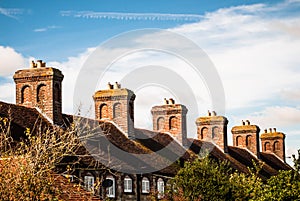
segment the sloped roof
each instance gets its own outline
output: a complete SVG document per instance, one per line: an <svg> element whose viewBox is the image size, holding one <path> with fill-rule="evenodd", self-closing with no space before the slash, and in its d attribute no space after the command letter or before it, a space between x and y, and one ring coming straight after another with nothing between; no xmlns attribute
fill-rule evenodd
<svg viewBox="0 0 300 201"><path fill-rule="evenodd" d="M151 172L151 170L155 170L160 169L159 173L171 175L176 174L178 167L173 164L181 155L176 155L179 150L185 154L185 149L178 144L174 139L167 134L159 133L155 133L155 136L151 135L154 138L150 138L150 134L154 134L153 132L141 129L136 129L135 134L139 140L130 139L126 137L124 133L117 128L113 123L105 121L100 121L86 118L67 115L64 116L70 123L74 122L77 126L83 129L78 131L79 135L89 133L90 137L82 141L85 146L78 148L79 155L86 155L85 157L81 157L81 163L87 167L92 167L98 165L99 160L104 165L109 165L112 169L127 172L133 172L140 171L144 173ZM174 156L176 159L173 160ZM162 167L161 169L157 167Z"/></svg>
<svg viewBox="0 0 300 201"><path fill-rule="evenodd" d="M291 170L292 168L292 167L288 165L288 164L283 161L277 156L274 153L270 153L262 152L260 154L261 161L262 160L266 163L271 167L277 170L277 171L280 170Z"/></svg>
<svg viewBox="0 0 300 201"><path fill-rule="evenodd" d="M71 183L67 178L63 176L58 174L54 174L55 180L54 185L58 187L62 192L61 191L60 199L68 201L101 201L101 199L93 195L93 193L87 191L81 187L80 187L74 183Z"/></svg>
<svg viewBox="0 0 300 201"><path fill-rule="evenodd" d="M258 158L247 150L242 148L230 146L228 148L228 153L225 153L212 143L193 139L188 140L190 146L187 150L183 147L172 137L166 133L155 132L143 129L135 129L135 139L130 139L111 122L107 122L64 114L63 116L65 124L68 128L73 122L79 128L78 131L79 136L84 138L82 146L78 147L77 152L80 157L80 165L87 167L98 167L109 164L109 166L118 171L119 170L130 172L139 168L144 174L146 170L157 170L156 172L161 174L172 175L176 174L180 167L180 165L174 161L186 160L190 160L196 157L200 152L202 147L209 147L210 151L210 156L217 159L228 160L233 168L237 170L245 173L249 172L247 167L253 167L253 162L259 162ZM12 133L17 133L21 137L27 127L33 131L40 129L47 129L55 127L49 121L35 109L8 103L0 102L0 116L8 118L12 123ZM260 153L261 160L265 162L261 171L261 177L266 178L276 174L281 169L287 170L292 168L273 154L267 153ZM67 163L74 161L71 157L63 162ZM88 133L91 136L86 139L84 135Z"/></svg>
<svg viewBox="0 0 300 201"><path fill-rule="evenodd" d="M48 129L53 129L54 127L47 119L34 108L31 108L19 105L6 103L1 101L0 102L0 117L4 117L8 119L8 120L11 125L10 131L14 139L18 140L21 138L25 137L24 131L29 128L31 133L35 133L41 131L45 131Z"/></svg>
<svg viewBox="0 0 300 201"><path fill-rule="evenodd" d="M197 154L200 154L206 150L209 151L209 156L215 159L222 160L227 160L232 168L241 172L249 173L249 167L253 169L253 162L259 163L259 161L264 162L261 170L259 174L261 178L266 179L273 175L276 175L278 172L278 170L289 170L292 168L287 164L285 163L273 154L269 153L261 153L261 158L259 159L252 153L248 150L240 147L228 146L228 152L226 153L220 150L217 146L210 142L200 141L202 140L188 139L191 144L190 149Z"/></svg>

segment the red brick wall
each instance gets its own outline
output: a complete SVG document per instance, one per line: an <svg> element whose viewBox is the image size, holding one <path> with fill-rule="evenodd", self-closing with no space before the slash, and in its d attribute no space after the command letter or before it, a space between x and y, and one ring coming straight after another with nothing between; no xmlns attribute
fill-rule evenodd
<svg viewBox="0 0 300 201"><path fill-rule="evenodd" d="M218 116L209 114L209 116L205 117L200 117L196 120L197 130L197 136L199 140L210 141L208 140L213 140L213 142L219 146L225 152L227 152L227 127L228 121L225 117L221 116Z"/></svg>
<svg viewBox="0 0 300 201"><path fill-rule="evenodd" d="M187 109L184 105L179 104L175 104L169 103L171 104L167 104L159 106L154 106L151 111L153 118L153 130L155 131L166 132L170 132L175 139L180 143L184 145L186 144L187 135L186 124L186 115L188 110Z"/></svg>
<svg viewBox="0 0 300 201"><path fill-rule="evenodd" d="M266 133L261 134L261 140L262 152L267 152L276 154L276 155L284 161L285 161L285 134L278 132L274 129L270 129L270 130L268 133L266 129L265 132Z"/></svg>
<svg viewBox="0 0 300 201"><path fill-rule="evenodd" d="M115 89L100 90L96 92L94 96L95 108L95 115L96 119L106 119L111 120L117 124L129 137L134 137L134 106L135 94L131 91L127 89L123 88Z"/></svg>
<svg viewBox="0 0 300 201"><path fill-rule="evenodd" d="M62 124L62 104L61 95L62 93L61 86L64 75L59 70L51 67L42 67L40 68L35 68L20 70L15 73L14 78L16 85L16 104L23 105L29 107L36 107L40 108L45 115L51 119L52 119L55 124Z"/></svg>
<svg viewBox="0 0 300 201"><path fill-rule="evenodd" d="M256 155L258 156L259 150L259 134L260 130L258 126L254 125L250 125L250 123L249 121L245 121L241 126L236 126L232 128L233 142L233 146L242 147L242 148L246 148Z"/></svg>

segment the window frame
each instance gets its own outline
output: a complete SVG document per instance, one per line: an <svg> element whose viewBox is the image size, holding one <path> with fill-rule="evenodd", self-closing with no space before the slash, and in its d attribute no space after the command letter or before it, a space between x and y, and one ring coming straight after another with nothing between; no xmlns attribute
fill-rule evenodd
<svg viewBox="0 0 300 201"><path fill-rule="evenodd" d="M115 198L116 193L115 184L115 178L112 176L110 175L105 178L108 179L112 180L113 184L111 187L107 187L106 190L106 196L109 198Z"/></svg>
<svg viewBox="0 0 300 201"><path fill-rule="evenodd" d="M124 184L124 192L127 193L132 193L133 191L133 181L131 177L127 176L125 176L123 184Z"/></svg>
<svg viewBox="0 0 300 201"><path fill-rule="evenodd" d="M142 189L141 187L142 193L147 194L151 193L150 192L150 181L147 177L143 177L142 180Z"/></svg>
<svg viewBox="0 0 300 201"><path fill-rule="evenodd" d="M85 175L87 176L84 176L84 187L87 191L94 192L94 188L95 180L94 176L89 175Z"/></svg>
<svg viewBox="0 0 300 201"><path fill-rule="evenodd" d="M161 178L160 177L157 181L157 190L158 194L157 195L158 199L162 199L164 197L165 187L165 183L163 179Z"/></svg>

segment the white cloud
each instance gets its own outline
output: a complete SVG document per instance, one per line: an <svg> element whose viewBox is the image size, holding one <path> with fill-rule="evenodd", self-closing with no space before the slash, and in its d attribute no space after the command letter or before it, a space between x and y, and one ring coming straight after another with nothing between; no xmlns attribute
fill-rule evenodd
<svg viewBox="0 0 300 201"><path fill-rule="evenodd" d="M288 129L290 126L290 130L289 130L291 134L295 134L300 133L299 130L292 130L294 126L298 126L298 125L300 121L300 110L299 108L284 106L274 106L270 107L266 107L261 111L254 112L249 114L244 114L238 117L235 117L234 120L236 124L241 124L239 123L241 119L250 119L252 123L258 124L261 128L262 129L267 128L271 128L276 127L282 129Z"/></svg>
<svg viewBox="0 0 300 201"><path fill-rule="evenodd" d="M215 65L222 79L225 89L227 106L229 110L228 115L232 116L231 112L240 111L233 118L235 124L242 119L248 119L263 128L272 127L285 128L284 132L296 134L298 129L294 128L300 120L299 103L295 102L300 99L299 90L300 80L299 65L300 39L299 35L300 25L300 14L285 15L285 10L296 4L292 0L274 6L259 4L226 8L199 16L200 22L183 25L169 30L189 38L205 50ZM124 57L115 64L117 68L111 70L109 76L103 80L98 89L102 88L107 81L116 81L126 74L126 66L133 70L144 65L157 65L173 67L174 71L180 72L189 70L186 64L174 57L161 54L153 54L149 56L149 52L141 52ZM49 65L59 67L63 72L65 76L63 84L63 107L65 112L73 113L73 100L74 86L81 67L91 53L93 49L88 49L76 57L69 57L66 62L47 61ZM158 104L169 93L160 92L157 99L153 99L152 103L148 97L153 97L155 94L153 90L141 90L139 96L145 95L137 99L140 110L136 110L136 117L138 125L148 127L151 116L145 116L146 110L150 111L151 104ZM12 74L16 70L16 66L24 66L25 59L11 48L7 47L0 47L0 59L6 63L1 62L0 73L4 75ZM81 13L72 12L60 14L64 15L78 17L114 18L129 19L131 14L126 15L103 13ZM161 43L156 38L148 35L138 39L139 47L146 43ZM163 38L162 42L167 43L174 48L182 48L181 44L176 43L172 38ZM210 107L207 102L204 87L202 97L197 97L205 107ZM103 49L102 55L108 55L113 51L119 51L122 47L111 49ZM191 77L186 81L198 87L203 87L200 83L195 83ZM286 101L294 101L294 105L283 106L282 98ZM194 117L188 120L195 128ZM98 58L97 65L101 65L102 58ZM283 15L274 15L274 12L281 13ZM134 15L136 19L143 16ZM185 100L179 101L185 105ZM203 112L211 108L204 108ZM91 76L95 72L90 72ZM197 115L203 115L204 112Z"/></svg>
<svg viewBox="0 0 300 201"><path fill-rule="evenodd" d="M191 14L173 14L151 13L132 13L110 12L106 12L86 11L62 11L60 12L61 16L69 17L70 16L78 18L104 19L111 20L145 20L172 21L197 21L201 19L202 17L201 15Z"/></svg>
<svg viewBox="0 0 300 201"><path fill-rule="evenodd" d="M11 103L15 103L15 92L14 94L15 88L15 84L12 82L8 82L10 83L4 83L0 85L0 101L8 102Z"/></svg>
<svg viewBox="0 0 300 201"><path fill-rule="evenodd" d="M74 57L69 57L65 62L49 61L47 62L47 66L50 66L55 67L59 69L63 72L64 76L63 85L62 91L63 89L63 110L65 113L72 114L78 109L76 105L74 109L73 107L73 102L75 85L80 72L81 68L89 55L96 49L94 48L88 48L87 50L82 53Z"/></svg>
<svg viewBox="0 0 300 201"><path fill-rule="evenodd" d="M44 32L54 29L62 28L59 26L52 25L52 26L43 27L41 28L37 28L32 31L36 32Z"/></svg>
<svg viewBox="0 0 300 201"><path fill-rule="evenodd" d="M32 58L26 58L22 55L14 50L13 48L9 47L0 46L0 76L3 77L11 76L17 69L21 69L25 67L29 66L29 60Z"/></svg>
<svg viewBox="0 0 300 201"><path fill-rule="evenodd" d="M19 15L23 13L23 9L13 8L1 8L0 6L0 14L4 15L11 18L17 19L16 15Z"/></svg>

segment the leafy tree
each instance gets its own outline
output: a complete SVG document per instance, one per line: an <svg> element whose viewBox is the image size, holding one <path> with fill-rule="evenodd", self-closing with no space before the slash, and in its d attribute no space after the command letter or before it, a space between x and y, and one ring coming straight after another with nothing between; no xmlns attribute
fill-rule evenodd
<svg viewBox="0 0 300 201"><path fill-rule="evenodd" d="M246 174L237 172L233 173L230 177L230 181L232 193L232 199L236 201L253 200L253 201L258 199L261 195L261 194L263 187L263 183L262 179L258 176L258 174L261 169L263 164L255 164L253 161L254 168L249 168L249 170L250 174Z"/></svg>
<svg viewBox="0 0 300 201"><path fill-rule="evenodd" d="M295 169L299 172L297 173L300 173L300 148L298 151L298 157L297 159L295 155L292 155Z"/></svg>
<svg viewBox="0 0 300 201"><path fill-rule="evenodd" d="M217 163L207 157L201 160L197 159L190 163L186 163L184 167L177 174L172 181L173 184L172 195L168 195L174 200L184 200L188 201L203 200L216 200L214 201L223 200L230 200L232 196L230 186L229 175L232 170L225 162Z"/></svg>
<svg viewBox="0 0 300 201"><path fill-rule="evenodd" d="M300 178L298 173L292 170L288 170L290 171L279 171L279 174L275 176L272 176L267 182L263 189L261 198L257 200L262 201L291 201L291 200L295 201L299 201L300 199Z"/></svg>

